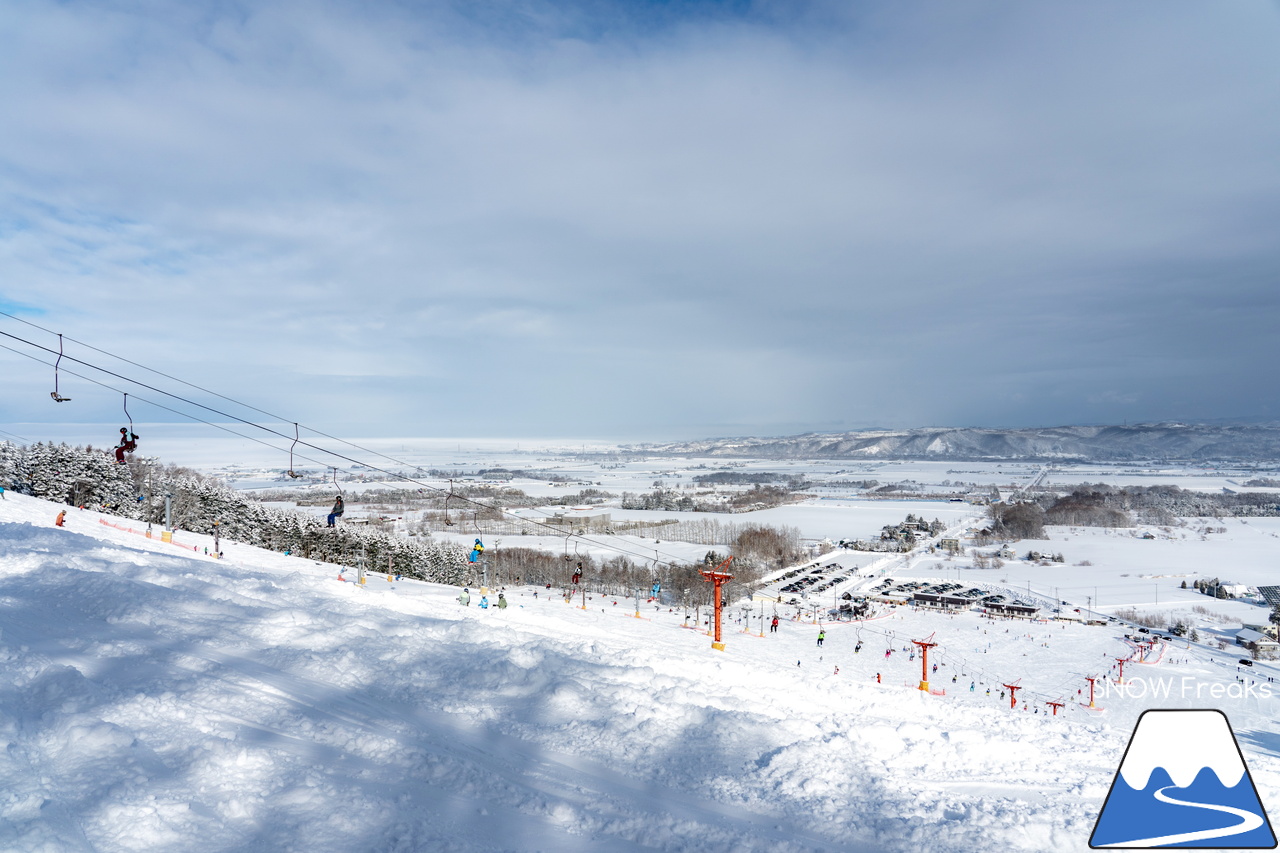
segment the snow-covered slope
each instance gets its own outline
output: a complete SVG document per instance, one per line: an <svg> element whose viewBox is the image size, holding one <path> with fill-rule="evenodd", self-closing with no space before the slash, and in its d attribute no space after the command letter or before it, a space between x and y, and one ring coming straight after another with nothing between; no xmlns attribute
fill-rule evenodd
<svg viewBox="0 0 1280 853"><path fill-rule="evenodd" d="M366 587L338 581L335 568L230 543L221 562L204 556L199 536L178 537L199 550L181 549L102 525L94 513L72 510L63 530L51 526L59 506L11 494L0 503L0 851L705 851L1083 850L1132 726L1132 714L1116 727L1078 707L1060 717L1009 710L1007 703L944 677L965 664L939 649L939 680L952 696L927 696L906 686L920 670L900 649L907 636L927 633L928 622L830 626L827 645L815 646L816 626L786 620L777 635L754 637L730 623L727 652L711 651L706 635L683 627L683 614L593 597L585 610L532 589L511 590L506 611L459 607L455 589L373 577ZM1267 708L1234 720L1264 798L1280 779ZM1042 646L1006 638L990 654L963 640L988 669L1023 667L1020 656ZM977 617L932 618L960 650L961 639L985 630ZM1112 636L1072 626L1091 659Z"/></svg>

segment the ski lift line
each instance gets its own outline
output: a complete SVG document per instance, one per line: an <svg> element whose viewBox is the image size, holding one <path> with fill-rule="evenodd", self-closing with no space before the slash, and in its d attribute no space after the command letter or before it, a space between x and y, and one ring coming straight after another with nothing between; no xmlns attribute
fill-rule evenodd
<svg viewBox="0 0 1280 853"><path fill-rule="evenodd" d="M135 395L135 398L147 404L195 422L210 426L244 439L260 444L273 450L279 450L283 449L253 436L238 432L225 425L207 421L185 412L169 407L146 398ZM114 392L122 393L119 389L97 380L72 371L66 370L64 372ZM31 359L47 366L51 363L29 354L0 343L0 348ZM298 457L323 467L330 467L326 463L307 457ZM19 436L14 436L29 443L31 439Z"/></svg>
<svg viewBox="0 0 1280 853"><path fill-rule="evenodd" d="M18 440L26 443L30 443L31 439L15 434L6 431L0 430L0 435L4 435Z"/></svg>
<svg viewBox="0 0 1280 853"><path fill-rule="evenodd" d="M66 356L67 359L113 377L268 433L281 439L290 440L288 435L271 428L178 395L71 356ZM309 442L298 442L304 446L344 461L364 466L392 478L409 482L438 493L444 490L402 474L371 465L354 458ZM284 449L194 416L138 397L149 404L197 422L218 428L240 437L252 440L276 450ZM577 534L570 534L600 548L635 558L643 564L651 559L645 554ZM558 527L501 510L504 516L553 531L558 535L562 532ZM1 335L52 354L52 349L1 330ZM453 494L452 499L487 509L494 508L463 496ZM67 371L71 374L113 391L123 392L100 381ZM676 566L681 562L668 553L665 565ZM5 348L40 362L39 358L0 344ZM374 453L403 465L404 463L382 454ZM332 466L317 462L327 468ZM304 457L308 461L317 461Z"/></svg>
<svg viewBox="0 0 1280 853"><path fill-rule="evenodd" d="M135 395L135 398L155 407L195 422L210 426L238 437L260 444L273 450L283 451L284 449L261 439L237 431L225 425L209 421L140 396ZM621 555L632 557L646 564L651 558L646 554L571 533L569 536ZM405 481L438 493L445 493L445 490L401 474L372 466L365 466L393 478ZM561 528L505 511L499 511L506 517L552 531L558 537L562 532ZM357 460L307 442L300 442L305 446L355 464L364 464ZM119 389L93 378L67 369L66 373L112 391L122 393ZM268 428L222 412L217 413L286 439L290 437ZM49 366L50 362L0 343L1 348ZM452 499L488 509L492 507L453 493ZM296 457L328 469L334 467L325 462L300 454ZM669 555L665 565L674 566L680 564L675 557ZM164 395L191 402L159 389L153 389ZM197 403L191 403L199 408L210 409ZM36 344L38 348L49 350ZM0 335L8 335L1 331Z"/></svg>
<svg viewBox="0 0 1280 853"><path fill-rule="evenodd" d="M68 336L66 340L134 366L229 402L285 423L289 423L288 419L260 408L140 363L131 360L109 351ZM395 463L399 465L406 465L403 461L322 431L312 427L308 427L309 432ZM50 334L58 334L49 329L4 311L0 311L0 316L8 317Z"/></svg>

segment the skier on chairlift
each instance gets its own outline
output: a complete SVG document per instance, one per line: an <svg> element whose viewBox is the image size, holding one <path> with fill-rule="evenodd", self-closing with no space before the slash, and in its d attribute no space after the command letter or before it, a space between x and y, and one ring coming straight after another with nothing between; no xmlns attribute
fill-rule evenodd
<svg viewBox="0 0 1280 853"><path fill-rule="evenodd" d="M478 562L480 557L484 550L484 546L480 538L476 538L474 541L474 546L472 551L469 556L469 562L474 563Z"/></svg>
<svg viewBox="0 0 1280 853"><path fill-rule="evenodd" d="M336 519L344 514L344 502L342 496L338 495L331 511L327 518L327 527L336 527Z"/></svg>
<svg viewBox="0 0 1280 853"><path fill-rule="evenodd" d="M125 461L125 454L135 452L137 445L138 436L127 428L123 427L119 430L121 434L119 443L115 450L115 456L117 463L123 464Z"/></svg>

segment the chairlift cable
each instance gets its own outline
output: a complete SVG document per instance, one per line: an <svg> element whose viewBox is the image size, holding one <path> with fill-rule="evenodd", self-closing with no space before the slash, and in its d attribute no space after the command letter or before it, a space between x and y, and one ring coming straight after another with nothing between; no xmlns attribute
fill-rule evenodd
<svg viewBox="0 0 1280 853"><path fill-rule="evenodd" d="M269 427L223 411L115 372L75 357L67 355L67 359L99 372L150 390L165 396L271 434L277 437L288 440L289 436ZM298 442L304 446L336 458L356 464L362 465L392 478L416 484L423 488L442 493L444 490L400 473L369 465L346 455L309 442ZM212 426L240 437L249 439L277 450L282 449L262 440L252 438L229 428L139 397L149 404L197 422ZM650 558L639 552L608 543L595 540L585 536L571 533L569 535L607 550L633 557L645 564ZM525 523L555 531L558 536L560 529L549 524L505 511L501 511L504 515ZM20 342L53 355L53 349L1 330L0 335ZM408 467L413 467L386 455L354 445L341 439L335 439L341 442ZM451 498L479 507L492 508L478 501L455 494ZM104 383L69 371L65 372L114 391L120 390ZM31 355L0 344L4 348L42 363L47 363ZM667 554L666 564L672 566L681 565L680 561L673 555ZM243 406L230 398L224 398ZM1 311L6 316L14 316ZM307 461L316 462L308 457Z"/></svg>

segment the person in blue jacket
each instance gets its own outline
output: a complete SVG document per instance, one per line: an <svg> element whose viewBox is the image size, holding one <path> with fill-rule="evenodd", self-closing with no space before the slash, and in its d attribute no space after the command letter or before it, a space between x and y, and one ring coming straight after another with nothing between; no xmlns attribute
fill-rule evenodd
<svg viewBox="0 0 1280 853"><path fill-rule="evenodd" d="M475 538L473 549L469 557L469 562L474 563L478 562L480 556L484 550L484 546L480 538Z"/></svg>

